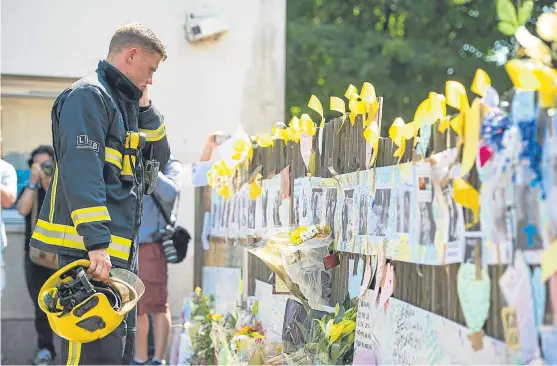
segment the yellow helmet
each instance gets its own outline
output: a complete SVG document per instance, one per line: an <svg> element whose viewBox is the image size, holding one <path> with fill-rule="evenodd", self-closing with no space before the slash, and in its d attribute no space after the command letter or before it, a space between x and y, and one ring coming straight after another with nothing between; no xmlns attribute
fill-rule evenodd
<svg viewBox="0 0 557 366"><path fill-rule="evenodd" d="M116 329L122 322L126 314L134 308L144 292L144 284L135 274L123 269L112 269L108 280L100 282L91 279L86 271L90 264L89 260L77 260L60 269L45 282L39 293L38 303L42 311L46 313L51 327L57 335L71 342L88 343L104 337Z"/></svg>

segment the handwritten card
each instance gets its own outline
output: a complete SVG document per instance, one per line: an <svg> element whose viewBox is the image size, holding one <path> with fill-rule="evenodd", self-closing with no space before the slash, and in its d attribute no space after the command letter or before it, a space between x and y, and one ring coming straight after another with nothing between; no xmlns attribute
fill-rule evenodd
<svg viewBox="0 0 557 366"><path fill-rule="evenodd" d="M540 356L534 312L534 305L530 277L530 271L523 255L522 251L517 250L515 256L514 266L508 266L505 272L500 278L499 283L502 292L508 305L516 309L517 320L520 339L522 362L527 363L538 358Z"/></svg>

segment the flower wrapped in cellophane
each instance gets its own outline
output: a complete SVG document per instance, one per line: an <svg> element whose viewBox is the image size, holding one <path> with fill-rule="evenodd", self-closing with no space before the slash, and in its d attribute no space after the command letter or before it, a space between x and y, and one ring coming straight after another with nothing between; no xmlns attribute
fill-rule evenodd
<svg viewBox="0 0 557 366"><path fill-rule="evenodd" d="M329 247L333 240L330 227L323 225L311 225L313 226L300 227L289 232L290 245L281 248L281 252L282 264L290 279L299 286L301 292L312 306L319 305L328 306L331 293L332 277L332 269L325 269L324 260L329 254Z"/></svg>

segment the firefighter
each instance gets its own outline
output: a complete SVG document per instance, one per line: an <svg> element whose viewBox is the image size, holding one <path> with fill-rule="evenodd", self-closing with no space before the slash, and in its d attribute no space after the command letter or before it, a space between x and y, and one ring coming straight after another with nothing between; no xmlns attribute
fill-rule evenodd
<svg viewBox="0 0 557 366"><path fill-rule="evenodd" d="M165 47L151 29L142 24L134 23L120 27L111 38L107 59L100 61L94 74L81 79L60 94L53 105L51 116L56 166L30 242L31 247L57 254L60 268L84 258L90 262L88 272L96 281L108 280L110 268L122 268L137 274L137 236L142 214L142 196L153 191L158 174L158 167L167 165L170 153L162 116L150 101L147 88L160 62L166 59ZM75 353L69 348L68 339L63 340L61 361L65 362L70 354L75 364L130 364L135 336L136 310L128 313L118 328L101 339L82 345L79 361L75 359Z"/></svg>

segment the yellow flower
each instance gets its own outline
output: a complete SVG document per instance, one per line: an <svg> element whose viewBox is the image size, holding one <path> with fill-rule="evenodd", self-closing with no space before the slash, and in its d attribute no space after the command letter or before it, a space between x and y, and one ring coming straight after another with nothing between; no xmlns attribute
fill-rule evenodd
<svg viewBox="0 0 557 366"><path fill-rule="evenodd" d="M282 353L282 344L278 344L276 347L276 351L279 353Z"/></svg>
<svg viewBox="0 0 557 366"><path fill-rule="evenodd" d="M356 323L353 321L348 321L351 323L346 324L342 332L344 336L345 335L349 334L353 332L355 332L354 331L356 327Z"/></svg>
<svg viewBox="0 0 557 366"><path fill-rule="evenodd" d="M245 326L239 329L240 330L236 333L238 334L242 334L247 335L250 329L250 326L248 325Z"/></svg>
<svg viewBox="0 0 557 366"><path fill-rule="evenodd" d="M557 41L557 13L553 12L547 12L541 14L538 19L536 25L536 30L539 35L542 39L546 41L551 42Z"/></svg>
<svg viewBox="0 0 557 366"><path fill-rule="evenodd" d="M254 331L255 332L251 332L250 335L252 338L259 339L264 339L264 336L262 335L258 332Z"/></svg>
<svg viewBox="0 0 557 366"><path fill-rule="evenodd" d="M221 321L219 320L223 319L223 315L219 314L211 314L211 319L216 322Z"/></svg>
<svg viewBox="0 0 557 366"><path fill-rule="evenodd" d="M201 296L201 293L202 291L200 287L196 287L195 292L198 296Z"/></svg>
<svg viewBox="0 0 557 366"><path fill-rule="evenodd" d="M326 328L325 329L325 334L329 339L329 344L331 344L338 340L342 334L345 325L340 323L338 324L334 324L334 320L332 318L327 324Z"/></svg>

